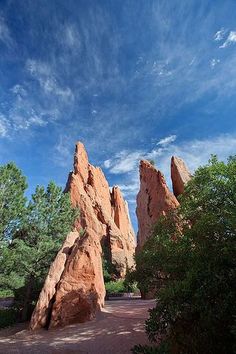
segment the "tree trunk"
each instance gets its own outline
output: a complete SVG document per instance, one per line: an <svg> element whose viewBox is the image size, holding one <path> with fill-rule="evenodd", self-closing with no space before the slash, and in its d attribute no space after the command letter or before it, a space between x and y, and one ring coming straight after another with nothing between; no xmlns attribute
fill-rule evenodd
<svg viewBox="0 0 236 354"><path fill-rule="evenodd" d="M28 320L28 313L29 305L31 298L32 293L33 277L34 276L30 275L26 286L26 291L24 301L22 312L21 319L23 322Z"/></svg>

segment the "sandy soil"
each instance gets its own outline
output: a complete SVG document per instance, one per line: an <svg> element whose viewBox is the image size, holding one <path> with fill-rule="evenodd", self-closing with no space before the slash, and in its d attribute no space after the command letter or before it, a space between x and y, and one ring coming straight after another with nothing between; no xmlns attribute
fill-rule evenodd
<svg viewBox="0 0 236 354"><path fill-rule="evenodd" d="M0 353L5 354L22 354L26 353L43 354L78 354L83 353L90 354L123 354L130 353L130 349L136 344L146 344L147 340L144 329L144 324L145 320L148 316L148 309L153 307L155 303L153 300L116 300L107 302L104 310L95 320L82 324L75 324L63 328L46 331L47 330L40 330L35 332L31 332L26 329L23 329L22 324L6 329L0 331Z"/></svg>

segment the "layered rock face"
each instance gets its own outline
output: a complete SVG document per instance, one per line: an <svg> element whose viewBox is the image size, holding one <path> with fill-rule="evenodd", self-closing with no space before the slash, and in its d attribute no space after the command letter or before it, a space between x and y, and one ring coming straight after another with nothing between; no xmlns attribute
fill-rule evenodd
<svg viewBox="0 0 236 354"><path fill-rule="evenodd" d="M133 256L135 248L134 233L131 225L127 206L118 187L113 187L111 193L106 179L101 169L93 166L88 161L88 157L83 144L79 142L76 146L74 161L74 171L69 174L66 191L70 193L72 205L79 208L80 214L74 225L75 231L68 235L62 248L50 268L49 272L32 317L30 327L34 329L47 326L51 327L62 326L75 322L84 322L94 317L97 311L101 310L104 303L105 291L102 268L102 257L103 253L102 246L106 248L107 254L116 271L117 277L124 277L127 267L132 267L134 263ZM83 229L83 235L80 234Z"/></svg>
<svg viewBox="0 0 236 354"><path fill-rule="evenodd" d="M140 250L143 246L145 242L150 235L153 226L158 220L160 216L164 215L169 211L179 206L179 202L169 189L161 172L154 167L150 162L143 160L140 163L140 190L137 196L137 207L136 212L138 220L137 250Z"/></svg>
<svg viewBox="0 0 236 354"><path fill-rule="evenodd" d="M175 196L177 197L184 192L184 188L187 182L191 179L191 175L187 167L182 159L174 156L172 156L171 161L171 175L173 190Z"/></svg>

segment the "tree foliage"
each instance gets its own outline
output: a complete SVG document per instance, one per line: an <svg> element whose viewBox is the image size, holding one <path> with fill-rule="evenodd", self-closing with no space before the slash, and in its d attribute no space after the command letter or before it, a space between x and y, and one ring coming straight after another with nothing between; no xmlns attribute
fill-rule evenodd
<svg viewBox="0 0 236 354"><path fill-rule="evenodd" d="M194 178L188 183L185 193L181 198L181 206L178 210L159 221L155 227L153 234L146 243L143 249L137 256L137 265L136 278L146 291L157 288L157 306L150 311L150 316L146 323L146 328L149 339L155 344L162 340L162 345L166 344L170 353L199 354L211 354L234 353L235 346L236 291L235 286L236 278L236 159L232 156L227 163L219 161L214 155L207 165L196 170ZM160 352L160 348L155 351Z"/></svg>
<svg viewBox="0 0 236 354"><path fill-rule="evenodd" d="M27 188L26 179L21 172L14 163L9 163L3 166L0 166L0 243L9 241L12 234L17 227L20 222L25 210L26 199L24 195L26 188Z"/></svg>
<svg viewBox="0 0 236 354"><path fill-rule="evenodd" d="M25 178L22 175L20 170L13 164L9 164L0 168L0 183L1 187L0 198L0 235L2 243L0 245L1 249L0 260L0 289L12 289L15 293L15 298L19 307L22 311L22 319L27 319L41 288L50 265L62 244L65 237L70 230L78 214L78 210L72 208L68 192L64 194L61 188L50 182L47 188L38 186L30 201L27 204L24 194L26 186Z"/></svg>

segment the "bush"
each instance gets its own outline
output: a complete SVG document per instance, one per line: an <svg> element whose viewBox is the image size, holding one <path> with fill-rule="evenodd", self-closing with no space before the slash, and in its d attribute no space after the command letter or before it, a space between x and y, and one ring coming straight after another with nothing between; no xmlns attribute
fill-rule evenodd
<svg viewBox="0 0 236 354"><path fill-rule="evenodd" d="M137 282L131 282L133 283L126 282L126 278L124 281L124 291L128 293L134 293L138 292L139 294L139 288L138 290Z"/></svg>
<svg viewBox="0 0 236 354"><path fill-rule="evenodd" d="M18 310L16 309L10 308L12 309L0 309L0 328L4 328L13 325L15 323L16 323L18 315Z"/></svg>
<svg viewBox="0 0 236 354"><path fill-rule="evenodd" d="M124 284L124 280L119 280L117 281L112 281L105 283L105 286L107 293L124 293L125 291Z"/></svg>
<svg viewBox="0 0 236 354"><path fill-rule="evenodd" d="M156 307L150 310L150 316L146 323L146 328L149 339L156 345L163 338L169 345L170 351L179 354L224 354L230 354L234 353L236 341L235 325L236 311L236 201L236 158L230 158L227 164L219 161L214 156L207 166L199 168L192 179L186 187L185 192L181 199L181 205L175 213L170 214L158 221L153 233L137 256L137 281L147 290L154 288L159 289Z"/></svg>
<svg viewBox="0 0 236 354"><path fill-rule="evenodd" d="M11 297L15 296L14 295L14 292L12 290L8 289L0 289L0 298Z"/></svg>
<svg viewBox="0 0 236 354"><path fill-rule="evenodd" d="M126 277L125 275L124 284L124 288L126 293L130 292L134 293L135 292L139 292L138 286L137 286L138 284L135 278L136 271L132 269L127 268Z"/></svg>

